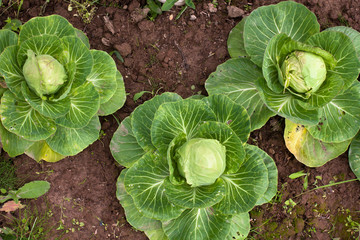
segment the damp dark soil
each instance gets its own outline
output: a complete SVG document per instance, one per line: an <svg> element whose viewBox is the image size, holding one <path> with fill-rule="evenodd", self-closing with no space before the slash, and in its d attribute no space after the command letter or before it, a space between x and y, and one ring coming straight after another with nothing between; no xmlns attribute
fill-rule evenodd
<svg viewBox="0 0 360 240"><path fill-rule="evenodd" d="M126 221L123 210L116 197L116 180L122 168L116 163L109 150L109 145L112 135L118 126L117 119L121 121L133 111L135 107L157 94L169 91L178 93L184 98L196 94L206 94L204 84L210 73L229 58L226 46L227 38L230 31L242 18L261 5L280 2L271 0L267 1L257 0L249 1L239 0L195 1L196 9L188 9L176 20L181 8L176 7L151 20L141 14L145 1L100 1L82 11L74 7L70 12L69 5L70 1L61 1L25 0L20 10L16 6L8 7L14 1L4 0L0 12L1 27L8 17L25 22L34 16L58 14L66 18L76 27L84 31L88 37L92 48L110 52L117 50L123 59L113 56L119 70L124 78L127 95L127 99L124 107L111 116L101 118L102 126L100 135L98 140L78 155L66 158L56 163L36 162L24 154L12 159L16 167L17 176L25 182L33 180L48 180L51 184L51 188L47 194L30 203L36 204L41 211L49 211L49 206L52 214L47 227L54 227L46 239L69 239L73 240L96 239L147 239L143 233L134 230ZM287 151L283 138L284 120L279 117L274 117L262 128L252 133L250 143L257 145L274 158L279 172L278 193L271 203L255 208L251 213L252 230L249 239L357 239L360 233L355 224L360 222L360 183L356 181L308 191L316 187L355 178L349 167L346 153L318 168L309 168L298 162L291 153ZM339 25L346 25L360 31L360 0L339 1L335 0L297 0L314 12L323 28ZM302 170L308 175L295 179L290 179L288 175ZM8 225L10 220L0 215L0 226ZM134 102L134 95L142 91L148 91L139 99ZM229 12L229 6L237 7L237 16Z"/></svg>

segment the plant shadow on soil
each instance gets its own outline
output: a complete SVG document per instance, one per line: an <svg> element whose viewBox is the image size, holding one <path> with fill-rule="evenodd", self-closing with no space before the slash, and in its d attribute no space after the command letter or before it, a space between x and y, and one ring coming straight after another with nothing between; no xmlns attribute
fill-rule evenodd
<svg viewBox="0 0 360 240"><path fill-rule="evenodd" d="M73 12L68 11L69 1L51 1L44 5L46 1L29 0L24 2L18 17L22 22L39 15L58 14L68 19L73 25L87 33L92 48L110 52L116 50L123 56L123 62L113 56L124 79L128 96L124 107L113 115L101 118L102 131L98 140L78 155L66 158L56 163L36 162L25 155L14 158L17 175L22 181L45 180L51 182L51 190L44 196L30 202L37 204L39 211L46 212L50 206L52 214L48 221L49 225L54 227L47 239L56 239L62 235L62 239L147 239L143 233L134 230L126 221L123 210L115 195L117 178L122 168L115 163L108 147L112 136L118 125L117 119L121 121L133 111L136 106L151 98L153 94L167 91L176 92L185 98L195 94L206 94L204 84L210 73L229 58L226 46L227 37L230 31L242 18L229 18L227 10L228 1L218 0L216 12L211 12L208 5L212 1L196 1L196 10L187 9L178 20L174 20L181 8L175 8L159 16L153 21L140 18L137 10L142 5L136 1L124 1L123 5L116 1L99 1L89 24L85 24L74 8ZM360 221L360 182L352 182L322 189L300 195L304 190L304 178L290 179L288 175L302 170L308 174L308 189L334 182L356 178L348 166L347 152L319 168L308 168L295 160L287 150L283 138L284 120L279 117L274 117L262 128L252 133L250 143L257 145L268 153L276 162L279 173L278 193L271 203L257 207L251 212L252 230L249 239L357 239L356 223ZM346 24L360 31L360 4L355 0L344 1L328 0L298 0L316 14L320 23L324 27ZM266 2L258 0L251 1L235 0L230 3L242 9L245 15ZM16 8L0 8L2 24L7 17L16 18ZM134 103L133 96L142 91L149 91L138 100ZM8 220L0 215L0 226L9 224ZM190 15L196 15L196 20L190 20ZM279 2L270 0L266 4ZM11 1L3 1L4 6Z"/></svg>

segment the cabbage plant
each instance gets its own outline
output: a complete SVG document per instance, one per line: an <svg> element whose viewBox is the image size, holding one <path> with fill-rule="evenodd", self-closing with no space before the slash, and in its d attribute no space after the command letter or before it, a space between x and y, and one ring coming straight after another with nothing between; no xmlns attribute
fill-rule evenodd
<svg viewBox="0 0 360 240"><path fill-rule="evenodd" d="M315 15L304 6L292 1L285 1L275 5L263 6L253 11L249 16L245 18L230 32L228 40L228 51L232 58L217 68L216 72L212 73L206 82L205 86L210 95L215 94L225 94L238 103L242 104L248 111L251 118L252 130L262 127L271 116L278 115L286 118L284 138L287 146L297 159L308 166L315 167L322 165L346 151L352 139L360 129L360 84L357 80L359 74L360 44L360 34L356 30L342 26L330 28L320 32L320 27Z"/></svg>
<svg viewBox="0 0 360 240"><path fill-rule="evenodd" d="M7 30L0 30L0 73L1 77L0 130L1 141L4 149L12 157L25 153L38 161L43 160L54 162L68 156L75 155L99 138L100 124L98 115L107 115L113 113L123 105L125 100L125 93L123 79L110 55L103 51L95 50L90 50L89 42L84 33L74 27L63 17L56 15L34 18L25 23L18 34Z"/></svg>
<svg viewBox="0 0 360 240"><path fill-rule="evenodd" d="M117 183L117 196L125 211L127 221L135 228L145 232L150 239L205 239L244 239L250 230L250 221L248 212L255 206L268 202L277 192L277 168L271 157L257 147L246 143L250 133L250 123L247 110L224 95L215 95L201 99L183 99L175 93L164 93L148 101L136 108L130 116L124 119L111 140L110 149L117 162L126 168L122 170Z"/></svg>

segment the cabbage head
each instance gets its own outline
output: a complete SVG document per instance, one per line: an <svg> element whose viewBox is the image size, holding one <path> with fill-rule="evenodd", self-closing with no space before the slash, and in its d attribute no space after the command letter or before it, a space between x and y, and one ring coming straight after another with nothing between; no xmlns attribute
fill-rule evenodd
<svg viewBox="0 0 360 240"><path fill-rule="evenodd" d="M256 146L246 144L250 133L250 123L247 110L224 95L215 95L201 99L193 98L183 99L175 93L165 93L155 97L136 108L132 114L123 120L110 143L111 152L118 163L126 168L122 170L117 183L117 196L125 211L127 221L135 228L144 232L151 239L181 239L204 240L245 239L250 229L249 211L255 206L270 201L277 191L277 169L273 159Z"/></svg>
<svg viewBox="0 0 360 240"><path fill-rule="evenodd" d="M212 73L207 80L205 86L209 94L225 94L248 110L251 120L252 130L260 128L274 115L279 115L287 119L284 138L288 149L295 155L296 159L311 167L317 167L322 165L346 151L351 141L360 129L360 84L357 80L360 67L360 33L349 27L342 26L329 28L322 31L314 13L301 4L293 1L283 1L277 4L259 7L253 11L249 16L242 19L234 29L230 32L228 40L228 50L231 58L217 68L216 72Z"/></svg>
<svg viewBox="0 0 360 240"><path fill-rule="evenodd" d="M0 128L0 135L3 149L12 157L25 153L38 161L43 160L54 162L66 157L75 155L99 138L100 124L99 115L107 115L117 111L125 102L125 93L123 79L114 61L110 55L102 51L90 49L88 40L83 32L75 28L63 17L55 15L44 17L34 17L24 24L18 34L8 30L0 30L0 73L1 77Z"/></svg>

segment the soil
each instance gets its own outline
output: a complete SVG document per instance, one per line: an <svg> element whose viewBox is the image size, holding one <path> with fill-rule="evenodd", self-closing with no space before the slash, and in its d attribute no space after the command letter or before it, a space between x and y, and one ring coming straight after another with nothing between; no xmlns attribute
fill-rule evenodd
<svg viewBox="0 0 360 240"><path fill-rule="evenodd" d="M108 147L112 136L118 125L116 119L122 120L132 112L135 107L157 94L168 91L175 92L185 98L198 93L205 94L204 84L210 73L229 58L226 43L229 32L242 18L261 5L280 2L274 1L218 0L216 9L211 6L211 1L195 1L196 10L188 9L176 20L181 8L176 7L152 20L141 15L141 8L146 1L103 1L94 8L92 19L84 17L75 9L68 11L69 1L54 1L26 0L17 16L17 8L7 7L12 1L4 1L0 9L2 26L6 17L17 18L24 22L35 16L42 15L58 14L68 19L73 25L86 33L90 41L91 47L109 52L116 50L121 54L123 62L113 55L119 70L123 76L128 96L124 107L111 116L101 118L102 132L98 140L78 155L66 158L56 163L36 162L23 154L13 159L17 169L17 176L25 181L38 180L48 180L51 184L51 190L44 196L32 201L43 211L49 211L45 206L50 206L52 214L48 227L54 227L47 239L69 239L73 240L94 239L147 239L143 233L134 230L126 221L123 210L116 197L116 180L122 168L114 160ZM309 168L298 162L286 148L283 138L284 120L279 117L273 117L262 129L252 132L250 142L257 145L268 153L276 162L279 173L278 194L272 202L256 208L251 213L252 230L249 238L256 239L356 239L360 231L352 228L360 219L360 183L357 181L324 188L309 192L308 190L334 182L356 178L349 168L347 152L319 168ZM316 14L322 27L341 25L349 25L360 32L360 0L341 1L333 0L298 0ZM308 176L290 180L288 175L303 170ZM133 100L135 94L143 91L148 91L137 102ZM238 15L233 15L228 12L229 5L238 7L237 11ZM0 226L7 225L9 221L0 216ZM303 190L305 181L307 180L307 190ZM81 226L76 222L84 222Z"/></svg>

